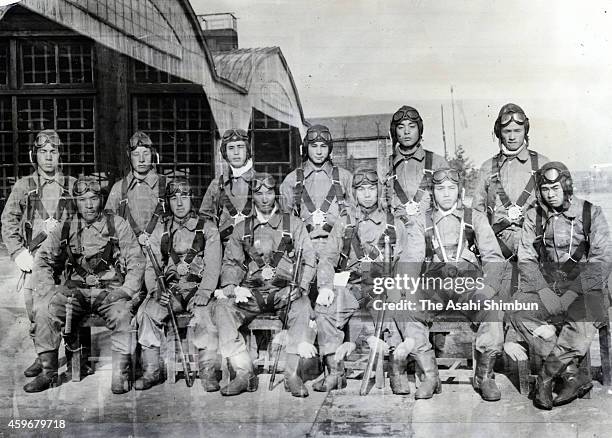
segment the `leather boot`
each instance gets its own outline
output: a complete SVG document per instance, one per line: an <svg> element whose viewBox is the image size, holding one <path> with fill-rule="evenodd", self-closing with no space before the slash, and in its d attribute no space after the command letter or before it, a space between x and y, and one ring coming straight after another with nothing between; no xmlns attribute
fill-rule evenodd
<svg viewBox="0 0 612 438"><path fill-rule="evenodd" d="M552 392L553 386L553 382L556 376L563 372L566 367L552 352L546 359L536 380L536 384L534 400L534 405L540 409L551 410L553 406Z"/></svg>
<svg viewBox="0 0 612 438"><path fill-rule="evenodd" d="M42 367L42 371L35 379L24 386L24 391L30 393L42 392L49 388L57 386L58 380L58 350L54 350L38 354Z"/></svg>
<svg viewBox="0 0 612 438"><path fill-rule="evenodd" d="M557 395L553 401L553 406L559 406L567 404L576 399L582 397L590 391L593 386L591 377L587 371L580 368L579 366L582 358L579 357L574 359L567 367L562 376L562 381L560 389L557 391Z"/></svg>
<svg viewBox="0 0 612 438"><path fill-rule="evenodd" d="M146 390L161 382L159 361L160 357L160 347L145 347L143 346L141 351L142 367L144 372L142 376L134 382L134 390Z"/></svg>
<svg viewBox="0 0 612 438"><path fill-rule="evenodd" d="M37 357L31 365L24 370L24 373L25 377L35 377L39 375L42 371L43 370L41 361L39 357Z"/></svg>
<svg viewBox="0 0 612 438"><path fill-rule="evenodd" d="M476 357L476 364L475 373L473 381L473 387L481 396L484 401L497 401L501 399L501 393L495 382L493 369L498 353L493 351L481 352L477 350L475 355Z"/></svg>
<svg viewBox="0 0 612 438"><path fill-rule="evenodd" d="M216 352L213 354L207 350L200 349L198 352L199 375L202 386L206 392L217 392L220 388L219 382L216 375L216 361L217 357Z"/></svg>
<svg viewBox="0 0 612 438"><path fill-rule="evenodd" d="M230 364L235 373L235 378L229 382L226 386L220 389L221 394L225 396L233 396L238 395L244 392L253 392L257 390L258 386L258 377L253 371L251 359L248 352L245 351L228 359Z"/></svg>
<svg viewBox="0 0 612 438"><path fill-rule="evenodd" d="M415 361L422 370L424 378L421 382L415 393L415 399L427 399L432 398L434 393L437 394L441 393L441 383L440 379L434 351L430 350L423 353L418 353L414 354Z"/></svg>
<svg viewBox="0 0 612 438"><path fill-rule="evenodd" d="M389 374L390 386L392 390L393 394L399 395L403 395L410 394L410 387L407 374L407 359L402 360L396 359L393 354L390 354L389 360L390 362L390 369Z"/></svg>
<svg viewBox="0 0 612 438"><path fill-rule="evenodd" d="M284 372L284 384L286 392L291 392L292 396L303 398L308 396L308 391L303 382L301 375L300 363L301 359L299 355L286 353L286 362Z"/></svg>
<svg viewBox="0 0 612 438"><path fill-rule="evenodd" d="M131 355L118 352L112 350L112 376L111 391L115 394L123 394L130 391L130 369Z"/></svg>
<svg viewBox="0 0 612 438"><path fill-rule="evenodd" d="M334 354L325 355L325 366L327 367L328 373L324 379L313 384L313 390L320 392L326 392L338 389L342 389L346 387L347 383L345 374L344 361L336 361Z"/></svg>

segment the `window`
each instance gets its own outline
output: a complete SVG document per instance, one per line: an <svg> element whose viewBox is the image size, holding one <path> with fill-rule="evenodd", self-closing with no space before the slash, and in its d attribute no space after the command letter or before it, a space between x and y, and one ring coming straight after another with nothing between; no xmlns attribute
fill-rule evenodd
<svg viewBox="0 0 612 438"><path fill-rule="evenodd" d="M57 131L63 143L62 158L64 165L70 167L67 173L75 177L83 173L87 174L95 172L95 130L94 97L61 97L55 98L41 97L17 97L18 154L17 159L20 167L25 167L22 172L27 174L30 170L28 153L37 133L44 129L53 129Z"/></svg>
<svg viewBox="0 0 612 438"><path fill-rule="evenodd" d="M27 85L70 84L93 84L92 52L93 48L90 43L70 42L51 42L39 40L32 41L22 41L20 45L22 65L22 84Z"/></svg>
<svg viewBox="0 0 612 438"><path fill-rule="evenodd" d="M0 100L0 199L6 197L10 191L12 185L15 181L14 173L15 169L13 153L13 143L11 99L3 96ZM0 201L0 208L4 203Z"/></svg>
<svg viewBox="0 0 612 438"><path fill-rule="evenodd" d="M76 177L96 172L96 103L94 81L94 44L89 40L80 37L70 38L63 37L58 39L28 38L0 39L0 87L3 93L0 97L0 208L8 195L15 180L32 172L29 156L29 149L37 133L44 128L57 130L63 144L61 159L64 172ZM17 62L11 64L9 48L12 41L17 47ZM70 89L69 94L58 93L58 89Z"/></svg>
<svg viewBox="0 0 612 438"><path fill-rule="evenodd" d="M154 83L156 84L161 83L166 84L187 83L191 82L183 80L181 78L174 76L138 61L134 61L134 81L137 83Z"/></svg>
<svg viewBox="0 0 612 438"><path fill-rule="evenodd" d="M8 85L9 71L9 49L8 44L0 44L0 86L4 86Z"/></svg>
<svg viewBox="0 0 612 438"><path fill-rule="evenodd" d="M185 94L181 95L154 96L150 95L136 95L133 100L133 111L136 129L145 131L151 138L160 154L161 166L165 175L181 175L189 178L193 187L196 197L201 197L214 176L213 140L212 117L208 103L204 95Z"/></svg>
<svg viewBox="0 0 612 438"><path fill-rule="evenodd" d="M252 117L251 130L253 140L253 147L254 163L257 170L264 171L274 174L280 181L297 163L299 156L300 135L298 129L277 120L259 111L254 109Z"/></svg>

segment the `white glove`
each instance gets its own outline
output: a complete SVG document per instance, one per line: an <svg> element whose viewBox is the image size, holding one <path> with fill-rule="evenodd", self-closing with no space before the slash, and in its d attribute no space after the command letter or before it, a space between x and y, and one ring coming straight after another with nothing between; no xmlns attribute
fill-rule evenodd
<svg viewBox="0 0 612 438"><path fill-rule="evenodd" d="M541 338L547 340L554 336L556 334L556 330L554 326L546 324L538 327L534 330L533 335Z"/></svg>
<svg viewBox="0 0 612 438"><path fill-rule="evenodd" d="M400 360L405 360L409 354L413 351L415 345L415 341L411 338L407 338L407 339L399 344L396 348L394 352L394 358Z"/></svg>
<svg viewBox="0 0 612 438"><path fill-rule="evenodd" d="M303 358L312 358L316 356L317 355L317 351L314 345L308 342L304 341L298 344L297 349L298 355Z"/></svg>
<svg viewBox="0 0 612 438"><path fill-rule="evenodd" d="M28 272L32 271L34 259L28 250L24 248L15 258L15 263L21 271Z"/></svg>
<svg viewBox="0 0 612 438"><path fill-rule="evenodd" d="M343 360L351 354L356 348L356 344L352 342L344 342L336 351L334 358L335 361L339 361Z"/></svg>
<svg viewBox="0 0 612 438"><path fill-rule="evenodd" d="M236 303L247 302L249 297L253 297L251 292L248 288L240 287L242 286L238 286L234 289L235 297L235 301Z"/></svg>
<svg viewBox="0 0 612 438"><path fill-rule="evenodd" d="M387 354L389 350L389 345L384 341L374 336L369 336L366 341L368 344L371 350L377 349L375 350L381 351L385 354Z"/></svg>
<svg viewBox="0 0 612 438"><path fill-rule="evenodd" d="M316 300L316 304L317 304L328 307L331 305L335 296L334 291L328 288L322 288L318 290L318 295Z"/></svg>
<svg viewBox="0 0 612 438"><path fill-rule="evenodd" d="M218 299L226 299L228 298L225 294L223 289L216 289L214 292L214 297Z"/></svg>
<svg viewBox="0 0 612 438"><path fill-rule="evenodd" d="M525 348L519 344L514 342L505 342L503 348L505 353L511 358L515 361L520 361L527 360L527 356Z"/></svg>

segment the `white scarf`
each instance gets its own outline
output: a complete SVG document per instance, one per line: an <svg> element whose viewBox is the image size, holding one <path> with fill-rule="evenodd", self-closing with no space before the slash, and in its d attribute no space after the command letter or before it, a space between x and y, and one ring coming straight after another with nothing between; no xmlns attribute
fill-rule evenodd
<svg viewBox="0 0 612 438"><path fill-rule="evenodd" d="M528 145L527 141L524 141L520 148L514 151L510 150L500 141L500 147L502 154L509 157L513 157L518 155L519 154L525 149L529 146Z"/></svg>
<svg viewBox="0 0 612 438"><path fill-rule="evenodd" d="M252 169L253 166L252 159L249 158L245 164L241 167L235 168L230 165L231 173L232 171L232 176L233 178L237 178L241 176L247 172Z"/></svg>

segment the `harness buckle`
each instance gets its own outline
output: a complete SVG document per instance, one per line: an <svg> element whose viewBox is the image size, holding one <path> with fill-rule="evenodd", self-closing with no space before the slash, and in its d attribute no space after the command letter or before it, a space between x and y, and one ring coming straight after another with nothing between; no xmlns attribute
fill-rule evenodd
<svg viewBox="0 0 612 438"><path fill-rule="evenodd" d="M512 204L507 208L508 214L508 218L513 222L517 221L518 220L523 216L522 207L516 204Z"/></svg>
<svg viewBox="0 0 612 438"><path fill-rule="evenodd" d="M404 208L408 216L413 216L419 213L420 209L420 207L419 203L418 203L413 200L409 200L404 204Z"/></svg>
<svg viewBox="0 0 612 438"><path fill-rule="evenodd" d="M142 232L138 237L138 241L141 246L147 246L149 242L149 237L148 233L144 232Z"/></svg>
<svg viewBox="0 0 612 438"><path fill-rule="evenodd" d="M190 268L190 267L186 262L182 261L177 266L177 273L182 277L186 275L189 272Z"/></svg>
<svg viewBox="0 0 612 438"><path fill-rule="evenodd" d="M326 224L326 213L319 209L316 209L311 215L313 223L316 226L322 226L325 222Z"/></svg>
<svg viewBox="0 0 612 438"><path fill-rule="evenodd" d="M274 268L268 264L266 264L262 269L262 278L266 281L270 280L274 278L276 274L276 272L275 268Z"/></svg>
<svg viewBox="0 0 612 438"><path fill-rule="evenodd" d="M90 274L86 276L85 281L86 285L90 287L94 287L98 285L100 283L100 279L98 275L94 274Z"/></svg>

